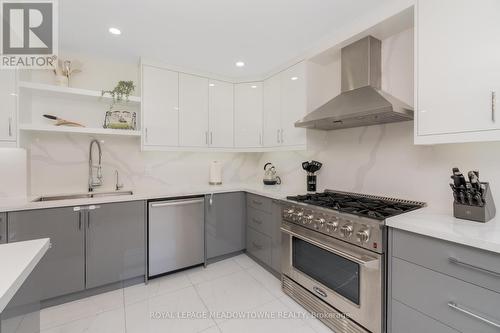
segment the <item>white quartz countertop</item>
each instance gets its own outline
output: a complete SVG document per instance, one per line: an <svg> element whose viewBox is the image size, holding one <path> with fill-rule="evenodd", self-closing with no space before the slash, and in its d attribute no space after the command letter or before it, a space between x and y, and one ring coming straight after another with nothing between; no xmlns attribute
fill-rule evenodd
<svg viewBox="0 0 500 333"><path fill-rule="evenodd" d="M208 194L215 193L222 193L242 191L268 197L274 199L283 199L288 195L295 195L304 191L289 189L285 189L278 185L268 186L261 184L228 184L226 185L215 185L176 187L146 191L141 190L137 191L132 189L134 195L110 196L103 197L63 200L59 200L36 202L37 196L26 198L0 198L0 212L19 211L26 210L73 206L79 206L117 202L121 202L156 199Z"/></svg>
<svg viewBox="0 0 500 333"><path fill-rule="evenodd" d="M0 313L2 312L28 277L49 248L50 248L50 240L47 238L43 239L4 244L0 245L0 261L1 265L0 284Z"/></svg>
<svg viewBox="0 0 500 333"><path fill-rule="evenodd" d="M482 223L459 219L447 214L433 212L428 208L424 208L412 212L399 215L386 220L386 224L390 227L432 237L465 245L489 251L495 252L500 254L500 217L498 216L486 223Z"/></svg>

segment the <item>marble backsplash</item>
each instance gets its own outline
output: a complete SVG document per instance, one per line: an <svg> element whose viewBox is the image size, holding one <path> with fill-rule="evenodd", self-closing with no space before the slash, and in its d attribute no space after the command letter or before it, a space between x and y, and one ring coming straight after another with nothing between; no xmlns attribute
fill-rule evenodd
<svg viewBox="0 0 500 333"><path fill-rule="evenodd" d="M300 166L303 161L314 159L323 163L323 167L318 174L319 189L327 188L424 201L436 212L451 212L453 198L449 186L452 167L459 167L464 174L470 170L479 170L481 180L490 182L495 201L500 203L500 142L438 145L432 146L417 146L413 144L413 122L390 124L325 132L323 131L308 131L308 150L301 152L278 152L262 154L258 165L268 161L274 163L283 181L284 186L306 192L306 174Z"/></svg>
<svg viewBox="0 0 500 333"><path fill-rule="evenodd" d="M119 171L120 181L127 188L143 191L153 191L168 187L175 187L204 185L208 184L210 161L219 160L223 166L223 183L239 183L253 181L258 178L260 167L258 167L259 154L227 153L148 152L141 152L139 139L135 138L102 137L103 161L103 169L104 185L98 190L114 190L115 182L115 170ZM84 135L80 136L41 133L36 135L29 140L28 159L31 195L79 192L87 191L89 148L89 144L92 137Z"/></svg>

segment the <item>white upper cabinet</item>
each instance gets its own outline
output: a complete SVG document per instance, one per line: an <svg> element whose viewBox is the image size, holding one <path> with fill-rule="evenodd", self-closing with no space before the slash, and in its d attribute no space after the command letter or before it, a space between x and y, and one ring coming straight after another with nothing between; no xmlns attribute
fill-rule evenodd
<svg viewBox="0 0 500 333"><path fill-rule="evenodd" d="M305 129L295 128L294 123L303 117L306 112L306 63L302 62L270 78L264 82L234 83L173 71L150 64L142 64L142 127L143 149L148 150L183 150L200 151L209 150L232 151L266 151L274 149L302 149L306 143Z"/></svg>
<svg viewBox="0 0 500 333"><path fill-rule="evenodd" d="M0 141L16 141L16 106L17 102L16 87L16 70L0 70Z"/></svg>
<svg viewBox="0 0 500 333"><path fill-rule="evenodd" d="M263 142L265 147L275 147L281 145L281 128L282 130L281 121L281 75L276 75L264 81L263 85L264 89L264 105Z"/></svg>
<svg viewBox="0 0 500 333"><path fill-rule="evenodd" d="M181 73L179 76L179 144L183 147L207 147L209 142L208 123L208 117L209 83L207 78Z"/></svg>
<svg viewBox="0 0 500 333"><path fill-rule="evenodd" d="M178 102L179 88L179 77L178 73L164 69L144 65L142 68L142 103L143 125L143 142L144 146L178 147L179 142L178 130L179 126L179 106Z"/></svg>
<svg viewBox="0 0 500 333"><path fill-rule="evenodd" d="M262 82L253 82L251 83L245 83L235 84L235 112L234 127L235 147L251 148L256 147L262 147L262 137L263 105L263 86Z"/></svg>
<svg viewBox="0 0 500 333"><path fill-rule="evenodd" d="M281 73L282 88L281 97L281 143L285 146L297 146L306 144L306 129L302 128L297 128L294 126L295 122L303 118L306 113L307 105L306 62L302 62Z"/></svg>
<svg viewBox="0 0 500 333"><path fill-rule="evenodd" d="M230 148L234 147L234 84L215 80L209 80L209 146L215 148Z"/></svg>
<svg viewBox="0 0 500 333"><path fill-rule="evenodd" d="M424 144L458 142L500 140L500 118L499 109L495 110L495 95L500 96L500 1L496 0L473 1L467 0L419 0L417 5L416 36L416 94L417 98L415 142Z"/></svg>
<svg viewBox="0 0 500 333"><path fill-rule="evenodd" d="M306 62L302 62L264 81L264 146L269 147L292 146L297 147L306 145L306 130L302 128L297 128L293 125L306 114L307 102L306 79Z"/></svg>

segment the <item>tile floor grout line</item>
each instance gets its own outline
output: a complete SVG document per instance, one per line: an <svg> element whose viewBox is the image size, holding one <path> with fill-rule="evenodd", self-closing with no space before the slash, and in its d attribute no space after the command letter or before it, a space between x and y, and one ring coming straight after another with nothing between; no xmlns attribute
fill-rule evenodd
<svg viewBox="0 0 500 333"><path fill-rule="evenodd" d="M237 271L229 273L219 276L216 277L212 279L201 281L203 282L197 283L193 283L193 287L194 286L205 283L210 282L212 282L221 278L230 276L234 274L244 272L244 269L239 270L241 271Z"/></svg>
<svg viewBox="0 0 500 333"><path fill-rule="evenodd" d="M208 313L210 313L210 310L205 302L199 293L199 292L196 286L193 286L194 289L197 296L202 303ZM210 318L213 322L217 328L219 332L223 332L222 331L215 320L212 318ZM202 332L210 327L207 328L199 332ZM212 325L211 327L213 327Z"/></svg>
<svg viewBox="0 0 500 333"><path fill-rule="evenodd" d="M127 333L127 317L125 301L125 288L122 288L123 307L124 315L124 323L125 333Z"/></svg>
<svg viewBox="0 0 500 333"><path fill-rule="evenodd" d="M136 305L138 303L144 302L158 297L163 296L177 292L195 286L190 285L190 286L181 287L181 288L164 292L151 296L147 295L149 296L147 298L134 301L127 303L126 302L124 306L125 308L132 305Z"/></svg>

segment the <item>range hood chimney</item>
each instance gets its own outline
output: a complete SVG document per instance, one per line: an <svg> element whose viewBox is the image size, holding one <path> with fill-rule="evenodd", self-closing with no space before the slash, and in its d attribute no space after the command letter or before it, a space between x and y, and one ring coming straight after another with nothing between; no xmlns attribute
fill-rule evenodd
<svg viewBox="0 0 500 333"><path fill-rule="evenodd" d="M381 91L381 41L371 36L368 36L341 49L341 94L337 96L322 106L308 114L301 120L295 123L295 127L300 127L324 130L331 130L413 120L413 108L389 94Z"/></svg>

